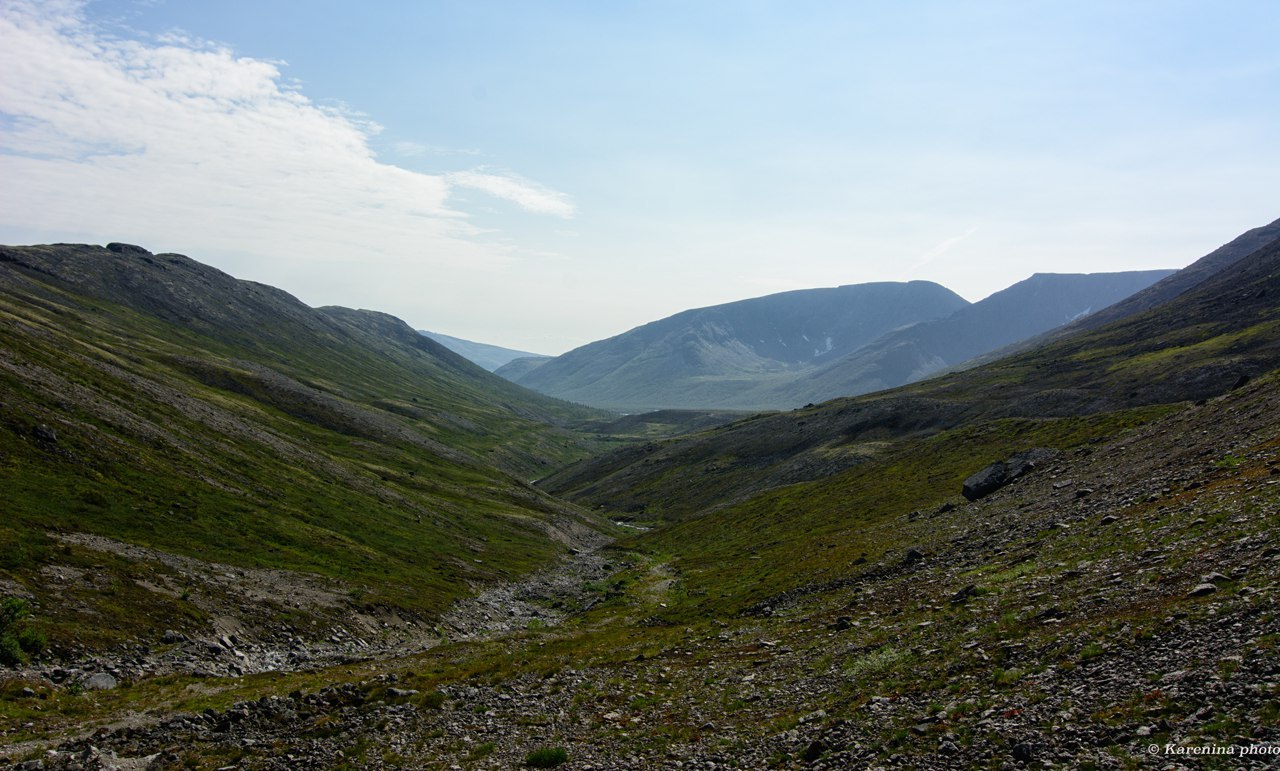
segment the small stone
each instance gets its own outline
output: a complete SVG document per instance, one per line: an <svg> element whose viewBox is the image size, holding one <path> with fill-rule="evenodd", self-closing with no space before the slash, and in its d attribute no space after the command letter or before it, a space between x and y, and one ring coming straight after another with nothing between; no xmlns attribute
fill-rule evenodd
<svg viewBox="0 0 1280 771"><path fill-rule="evenodd" d="M1100 525L1107 525L1112 524L1119 520L1117 516L1111 515L1105 515L1100 521Z"/></svg>
<svg viewBox="0 0 1280 771"><path fill-rule="evenodd" d="M1215 593L1218 591L1218 587L1211 583L1201 583L1196 586L1188 593L1187 597L1200 597Z"/></svg>
<svg viewBox="0 0 1280 771"><path fill-rule="evenodd" d="M1012 755L1014 759L1024 762L1031 762L1034 758L1034 749L1031 744L1024 742L1014 746L1012 750Z"/></svg>
<svg viewBox="0 0 1280 771"><path fill-rule="evenodd" d="M116 678L109 674L104 672L100 672L91 676L84 681L84 688L91 690L111 690L117 687L117 682Z"/></svg>

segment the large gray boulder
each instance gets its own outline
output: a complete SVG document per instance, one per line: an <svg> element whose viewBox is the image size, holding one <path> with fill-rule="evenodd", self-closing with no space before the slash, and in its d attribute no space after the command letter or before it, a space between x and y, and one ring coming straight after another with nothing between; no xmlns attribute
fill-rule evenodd
<svg viewBox="0 0 1280 771"><path fill-rule="evenodd" d="M1037 465L1051 459L1057 455L1056 449L1037 448L1016 454L1005 460L993 463L967 478L963 484L962 493L968 501L976 501L1007 485L1035 469Z"/></svg>

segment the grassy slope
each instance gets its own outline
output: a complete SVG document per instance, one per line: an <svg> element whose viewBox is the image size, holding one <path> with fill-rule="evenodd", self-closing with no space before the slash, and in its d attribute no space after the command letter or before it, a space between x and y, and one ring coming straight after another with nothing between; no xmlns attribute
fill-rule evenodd
<svg viewBox="0 0 1280 771"><path fill-rule="evenodd" d="M1280 242L1275 242L1173 302L1098 329L979 368L868 396L838 400L795 411L755 417L689 437L628 448L569 467L541 483L547 490L592 505L630 512L647 520L679 520L773 487L825 477L880 455L898 441L949 429L979 420L1082 415L1210 397L1280 364Z"/></svg>
<svg viewBox="0 0 1280 771"><path fill-rule="evenodd" d="M113 594L80 587L92 606L108 611L99 636L182 618L182 603L136 590L123 564L57 543L53 533L83 531L220 562L301 570L341 579L371 601L431 614L479 583L514 576L542 564L564 548L551 534L591 524L584 515L517 480L587 451L579 435L549 425L596 415L528 393L482 371L385 316L356 312L269 303L230 321L194 312L184 319L141 301L128 306L93 296L91 286L70 287L58 277L7 265L0 300L0 533L0 575L32 591L45 609L72 604L46 594L40 567L55 560L116 575ZM244 302L242 283L231 283L205 302ZM94 259L116 259L97 249ZM50 442L40 425L57 434Z"/></svg>

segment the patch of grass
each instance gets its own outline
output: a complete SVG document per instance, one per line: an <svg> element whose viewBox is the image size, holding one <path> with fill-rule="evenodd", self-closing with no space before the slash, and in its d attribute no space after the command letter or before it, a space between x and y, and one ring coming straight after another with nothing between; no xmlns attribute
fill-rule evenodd
<svg viewBox="0 0 1280 771"><path fill-rule="evenodd" d="M567 751L561 747L541 748L530 752L525 759L525 765L536 768L552 768L568 762L569 757Z"/></svg>
<svg viewBox="0 0 1280 771"><path fill-rule="evenodd" d="M474 761L484 758L492 754L496 749L496 745L492 742L485 742L473 746L466 756L467 760Z"/></svg>
<svg viewBox="0 0 1280 771"><path fill-rule="evenodd" d="M0 600L0 664L13 667L26 663L31 657L43 651L47 645L47 636L29 624L30 610L28 603L20 598L6 596Z"/></svg>
<svg viewBox="0 0 1280 771"><path fill-rule="evenodd" d="M853 678L859 678L884 672L893 668L909 659L910 653L889 645L885 645L875 650L852 659L847 660L842 666L842 670L846 676Z"/></svg>

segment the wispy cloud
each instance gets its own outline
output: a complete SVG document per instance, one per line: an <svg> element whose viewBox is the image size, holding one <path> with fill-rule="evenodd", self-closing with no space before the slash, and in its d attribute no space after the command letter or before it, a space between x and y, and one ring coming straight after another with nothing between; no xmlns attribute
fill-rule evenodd
<svg viewBox="0 0 1280 771"><path fill-rule="evenodd" d="M944 240L922 254L913 265L913 269L932 263L943 256L960 243L975 234L978 230L977 226L973 226L961 234Z"/></svg>
<svg viewBox="0 0 1280 771"><path fill-rule="evenodd" d="M408 157L418 157L432 155L446 156L455 155L477 156L481 154L480 150L472 148L451 148L428 145L412 141L397 141L392 144L393 150L401 155Z"/></svg>
<svg viewBox="0 0 1280 771"><path fill-rule="evenodd" d="M484 169L451 173L445 176L449 184L478 190L494 197L510 201L529 211L569 218L573 216L575 209L568 196L512 173L495 173Z"/></svg>
<svg viewBox="0 0 1280 771"><path fill-rule="evenodd" d="M280 63L240 56L224 47L178 35L143 40L115 37L85 20L80 2L6 0L0 10L0 142L0 224L47 230L126 235L143 233L166 242L260 254L287 244L291 253L307 252L323 262L357 254L394 263L408 256L438 261L503 259L484 243L450 194L455 187L477 188L532 212L568 217L574 209L565 195L523 178L480 170L442 174L419 173L377 161L369 140L381 129L369 119L343 107L318 104L299 92L282 74Z"/></svg>

